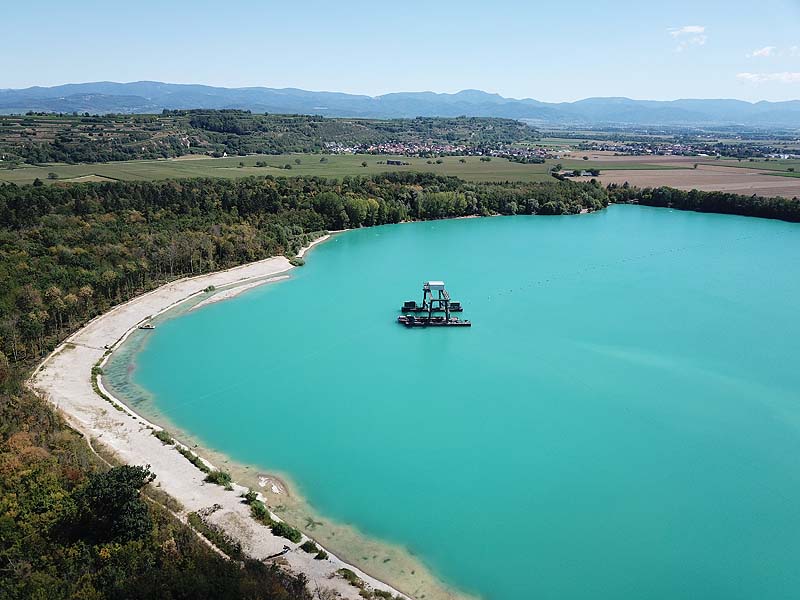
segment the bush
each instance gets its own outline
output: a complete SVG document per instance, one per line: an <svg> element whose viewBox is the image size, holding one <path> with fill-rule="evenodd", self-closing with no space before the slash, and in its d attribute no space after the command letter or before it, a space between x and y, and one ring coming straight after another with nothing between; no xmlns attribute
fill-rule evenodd
<svg viewBox="0 0 800 600"><path fill-rule="evenodd" d="M314 556L315 560L327 560L329 556L327 552L321 549L320 549L318 553Z"/></svg>
<svg viewBox="0 0 800 600"><path fill-rule="evenodd" d="M211 469L195 454L190 450L186 448L182 447L178 447L179 453L185 457L190 462L201 471L205 473L210 473Z"/></svg>
<svg viewBox="0 0 800 600"><path fill-rule="evenodd" d="M296 529L283 522L274 522L271 527L271 532L275 535L286 538L295 543L299 543L302 538L302 534Z"/></svg>
<svg viewBox="0 0 800 600"><path fill-rule="evenodd" d="M203 289L204 290L202 291L207 293L215 291L215 286L211 285L210 285Z"/></svg>
<svg viewBox="0 0 800 600"><path fill-rule="evenodd" d="M227 488L231 488L232 479L230 474L226 472L220 470L216 470L208 473L208 474L204 480L206 482L213 483Z"/></svg>
<svg viewBox="0 0 800 600"><path fill-rule="evenodd" d="M303 266L305 263L304 259L300 257L293 257L289 259L290 264L296 267Z"/></svg>
<svg viewBox="0 0 800 600"><path fill-rule="evenodd" d="M242 494L243 502L246 504L251 504L257 500L258 493L250 488L246 493Z"/></svg>
<svg viewBox="0 0 800 600"><path fill-rule="evenodd" d="M151 433L165 445L172 445L175 443L174 440L167 431L163 430L153 430Z"/></svg>
<svg viewBox="0 0 800 600"><path fill-rule="evenodd" d="M312 540L308 540L300 546L302 550L310 554L318 553L320 549Z"/></svg>
<svg viewBox="0 0 800 600"><path fill-rule="evenodd" d="M362 579L359 577L351 570L346 568L342 568L337 571L337 575L338 574L352 585L355 587L363 589L365 585Z"/></svg>
<svg viewBox="0 0 800 600"><path fill-rule="evenodd" d="M261 501L256 499L250 502L251 510L251 516L263 525L271 526L275 523L272 518L265 504Z"/></svg>

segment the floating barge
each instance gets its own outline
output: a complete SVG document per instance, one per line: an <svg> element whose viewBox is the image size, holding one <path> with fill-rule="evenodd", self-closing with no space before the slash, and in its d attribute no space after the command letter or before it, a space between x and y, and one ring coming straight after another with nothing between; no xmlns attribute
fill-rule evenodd
<svg viewBox="0 0 800 600"><path fill-rule="evenodd" d="M397 318L398 323L402 324L409 328L414 327L470 327L472 323L468 320L462 320L455 317L448 318L441 316L425 316L417 317L413 315L402 315Z"/></svg>
<svg viewBox="0 0 800 600"><path fill-rule="evenodd" d="M412 300L413 301L406 301L401 308L402 313L418 313L429 312L429 307L423 304L421 305ZM456 301L450 301L450 312L463 312L463 308L460 302ZM433 312L444 312L444 307L436 305L438 306L433 307Z"/></svg>
<svg viewBox="0 0 800 600"><path fill-rule="evenodd" d="M448 326L465 327L471 326L470 321L451 317L452 312L462 312L463 308L460 302L452 301L443 281L428 281L423 284L423 297L422 304L418 304L414 301L406 301L401 308L402 313L427 313L427 315L417 316L406 314L399 317L397 322L408 327L444 327ZM434 316L434 313L440 313L445 312L445 316Z"/></svg>

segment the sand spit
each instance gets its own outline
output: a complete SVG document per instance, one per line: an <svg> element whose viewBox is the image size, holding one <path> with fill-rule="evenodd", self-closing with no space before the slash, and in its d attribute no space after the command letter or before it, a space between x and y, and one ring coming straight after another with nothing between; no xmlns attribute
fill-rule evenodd
<svg viewBox="0 0 800 600"><path fill-rule="evenodd" d="M207 305L226 300L237 296L253 288L258 287L264 284L276 282L282 280L288 279L290 275L278 275L280 276L271 277L223 290L196 304L191 310L195 310Z"/></svg>
<svg viewBox="0 0 800 600"><path fill-rule="evenodd" d="M208 521L222 528L242 545L252 557L262 559L280 553L286 544L291 549L278 559L292 570L306 574L311 589L334 589L344 598L359 599L359 590L335 574L338 569L347 567L373 588L400 593L331 554L327 560L316 560L293 543L272 533L250 517L249 507L241 502L240 494L247 489L235 484L233 492L203 481L205 475L177 452L175 447L162 444L151 432L161 428L145 420L116 400L125 410L117 410L93 390L92 369L99 362L108 359L108 349L114 350L140 324L188 299L203 293L208 286L218 287L266 282L268 278L287 271L293 267L285 257L275 257L228 270L172 282L117 307L91 321L54 350L35 371L29 384L58 408L70 424L91 440L96 440L115 454L123 463L149 465L157 477L155 485L181 502L184 510L178 516L185 520L188 512L201 511L209 514ZM110 396L100 382L100 390Z"/></svg>

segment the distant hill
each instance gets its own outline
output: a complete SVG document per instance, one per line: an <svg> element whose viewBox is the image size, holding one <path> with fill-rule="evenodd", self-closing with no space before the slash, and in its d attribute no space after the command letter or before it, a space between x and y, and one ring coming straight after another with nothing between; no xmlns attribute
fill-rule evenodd
<svg viewBox="0 0 800 600"><path fill-rule="evenodd" d="M100 82L0 90L0 112L50 111L54 112L125 113L152 113L167 109L205 108L210 109L243 109L255 112L312 114L338 117L395 118L426 116L456 117L460 116L498 117L529 120L541 124L688 125L730 125L800 127L800 101L750 103L737 100L708 100L644 101L625 98L591 98L570 103L546 103L531 99L511 99L477 90L466 90L453 94L426 92L409 92L393 93L375 97L331 92L316 92L290 88L278 89L260 87L232 88L141 81L129 83Z"/></svg>

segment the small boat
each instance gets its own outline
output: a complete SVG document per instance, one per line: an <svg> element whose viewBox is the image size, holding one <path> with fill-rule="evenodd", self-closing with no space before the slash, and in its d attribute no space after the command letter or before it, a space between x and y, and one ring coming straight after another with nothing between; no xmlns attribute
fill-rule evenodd
<svg viewBox="0 0 800 600"><path fill-rule="evenodd" d="M155 329L155 326L149 323L147 323L139 326L138 329L143 330L151 330Z"/></svg>

